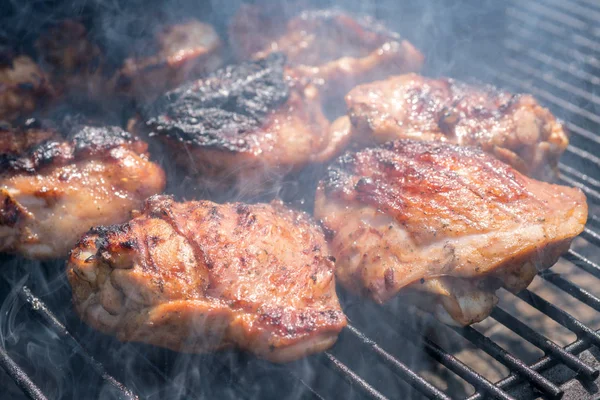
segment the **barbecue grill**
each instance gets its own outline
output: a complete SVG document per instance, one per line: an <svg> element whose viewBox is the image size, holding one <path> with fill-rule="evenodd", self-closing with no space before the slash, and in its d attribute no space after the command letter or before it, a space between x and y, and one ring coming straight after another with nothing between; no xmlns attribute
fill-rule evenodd
<svg viewBox="0 0 600 400"><path fill-rule="evenodd" d="M352 2L348 6L384 20L390 28L399 31L424 52L428 60L427 74L441 74L490 82L516 92L530 92L564 122L571 134L571 142L559 165L562 183L583 189L591 206L587 227L556 267L540 274L532 286L517 295L500 293L501 301L487 321L464 328L448 327L419 311L398 303L380 307L340 292L340 300L350 320L333 349L287 365L274 365L234 351L203 355L184 355L142 344L122 344L85 326L74 314L62 262L33 263L5 255L0 274L0 398L88 398L125 399L242 398L265 399L413 398L524 399L535 398L591 399L600 397L600 290L600 218L596 214L600 200L600 68L600 3L593 0L506 1L460 2L450 6L440 0L399 5L392 2ZM237 2L213 2L210 14L221 31ZM7 15L22 31L26 21L43 20L32 8ZM60 13L83 13L86 7L60 6ZM42 8L52 10L59 2L45 2ZM174 7L196 9L186 2L178 2Z"/></svg>

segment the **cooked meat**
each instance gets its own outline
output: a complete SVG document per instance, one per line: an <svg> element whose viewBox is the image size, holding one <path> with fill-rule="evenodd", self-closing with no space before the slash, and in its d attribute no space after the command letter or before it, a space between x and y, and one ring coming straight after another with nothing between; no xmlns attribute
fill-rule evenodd
<svg viewBox="0 0 600 400"><path fill-rule="evenodd" d="M73 250L69 259L67 275L72 287L75 306L82 319L100 331L116 335L119 340L145 342L179 351L198 353L233 347L245 349L274 362L285 362L331 347L346 322L335 292L334 265L322 233L305 214L286 209L281 203L247 205L242 203L218 204L207 201L177 203L167 196L154 196L147 201L142 212L126 224L92 229Z"/></svg>
<svg viewBox="0 0 600 400"><path fill-rule="evenodd" d="M79 22L72 20L65 20L58 23L51 28L36 41L36 48L41 58L43 67L48 70L52 78L52 83L56 86L58 91L67 95L85 99L91 98L98 99L110 94L108 87L108 79L105 73L104 57L99 47L89 36L86 28Z"/></svg>
<svg viewBox="0 0 600 400"><path fill-rule="evenodd" d="M514 95L490 86L474 86L448 79L432 79L412 74L408 74L356 87L347 95L346 99L353 128L354 136L366 142L372 141L380 143L399 138L447 142L470 146L478 146L527 175L538 179L551 180L556 176L557 161L568 145L568 139L562 126L548 110L540 106L532 96L521 94Z"/></svg>
<svg viewBox="0 0 600 400"><path fill-rule="evenodd" d="M273 12L270 7L251 5L242 5L229 27L231 45L240 59L261 58L273 52L283 52L288 57L288 61L299 74L312 77L318 82L325 85L327 94L340 97L346 94L348 90L357 84L374 80L392 73L418 71L423 63L423 55L407 41L401 39L399 35L386 29L370 17L356 17L338 10L321 10L305 11L287 21L272 18Z"/></svg>
<svg viewBox="0 0 600 400"><path fill-rule="evenodd" d="M190 83L168 93L142 112L147 130L165 144L176 161L190 172L196 174L209 186L220 188L234 187L241 194L254 194L278 181L285 174L298 170L310 163L325 161L331 158L345 145L348 138L348 131L329 130L329 121L324 117L318 99L320 94L315 87L287 77L284 66L285 58L279 54L273 54L266 58L220 69L205 79Z"/></svg>
<svg viewBox="0 0 600 400"><path fill-rule="evenodd" d="M453 320L462 325L479 321L487 316L495 302L494 290L500 285L516 293L528 286L536 272L549 268L569 247L571 240L582 231L587 217L586 199L580 190L533 180L478 149L436 142L427 142L404 139L391 142L353 154L349 153L340 158L329 168L326 178L320 183L315 202L315 214L329 233L339 281L347 288L382 303L399 293L425 294L435 297L438 301L422 301L445 321Z"/></svg>
<svg viewBox="0 0 600 400"><path fill-rule="evenodd" d="M45 74L35 62L30 58L24 55L13 57L9 55L7 58L0 56L0 120L12 121L18 118L26 117L35 110L42 108L54 97L54 91Z"/></svg>
<svg viewBox="0 0 600 400"><path fill-rule="evenodd" d="M65 256L81 236L92 226L123 222L128 218L130 211L140 206L146 197L161 192L165 183L164 173L159 167L148 160L146 152L147 145L128 133L116 127L100 127L82 126L75 128L64 137L58 131L40 124L31 124L22 129L0 128L0 251L18 253L30 258L56 258Z"/></svg>
<svg viewBox="0 0 600 400"><path fill-rule="evenodd" d="M146 54L131 57L126 59L121 69L116 75L116 90L130 94L139 99L155 98L158 94L173 88L187 80L213 71L222 64L221 50L222 44L217 34L211 25L194 20L183 23L164 26L156 35L153 42L141 46Z"/></svg>

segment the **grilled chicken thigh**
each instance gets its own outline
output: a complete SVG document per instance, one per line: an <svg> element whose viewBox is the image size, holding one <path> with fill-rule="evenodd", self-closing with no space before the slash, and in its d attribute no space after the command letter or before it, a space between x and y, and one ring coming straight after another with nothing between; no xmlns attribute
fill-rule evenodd
<svg viewBox="0 0 600 400"><path fill-rule="evenodd" d="M197 176L208 186L218 190L234 188L240 194L254 194L280 180L282 176L300 169L310 163L317 163L331 159L346 143L349 132L342 130L330 130L329 122L322 113L318 90L314 86L289 77L285 68L285 56L274 54L264 59L234 65L218 70L205 79L184 85L160 98L154 105L142 111L146 131L161 141L168 149L178 164Z"/></svg>
<svg viewBox="0 0 600 400"><path fill-rule="evenodd" d="M334 96L342 96L356 84L373 80L392 73L417 71L421 68L424 58L416 48L397 34L388 30L369 17L356 17L338 10L319 10L305 11L287 21L273 18L272 6L242 5L229 27L229 34L233 49L239 59L262 58L273 52L283 52L288 58L288 62L299 74L314 78L317 83L325 84L325 92ZM282 15L281 10L277 10L278 15Z"/></svg>
<svg viewBox="0 0 600 400"><path fill-rule="evenodd" d="M148 160L146 151L147 145L117 127L99 127L83 126L75 127L64 136L52 128L30 124L22 129L0 128L0 251L18 253L30 258L55 258L65 256L81 236L91 227L96 225L122 222L127 219L131 210L140 206L145 198L163 190L165 183L164 173L159 167Z"/></svg>
<svg viewBox="0 0 600 400"><path fill-rule="evenodd" d="M145 100L155 97L166 90L172 89L186 80L194 78L212 71L219 67L222 62L221 52L222 42L212 26L195 20L190 20L179 24L166 25L155 34L154 42L141 45L143 53L126 59L122 67L115 76L115 83L117 92L130 94L139 100Z"/></svg>
<svg viewBox="0 0 600 400"><path fill-rule="evenodd" d="M454 143L467 146L477 146L525 174L538 179L551 180L556 176L557 161L568 145L568 139L562 126L548 110L540 106L531 95L511 94L493 87L468 85L451 79L433 79L411 74L394 76L384 80L358 86L348 93L346 100L355 138L367 142L383 143L390 140L403 138Z"/></svg>
<svg viewBox="0 0 600 400"><path fill-rule="evenodd" d="M10 54L0 54L0 120L11 121L21 117L25 117L37 109L41 109L46 104L53 99L55 93L54 89L50 83L47 76L33 60L27 56L22 55L14 57Z"/></svg>
<svg viewBox="0 0 600 400"><path fill-rule="evenodd" d="M315 214L328 233L333 254L336 258L336 274L342 286L382 303L399 294L417 295L421 305L436 313L441 320L465 325L479 321L488 315L496 301L494 292L500 285L515 293L527 287L537 272L550 267L569 247L571 240L582 231L587 217L586 199L580 190L533 180L478 149L436 142L405 140L391 142L353 154L349 153L338 159L329 169L326 178L320 183L316 197Z"/></svg>
<svg viewBox="0 0 600 400"><path fill-rule="evenodd" d="M121 340L145 342L183 352L203 352L232 347L245 349L274 362L285 362L331 347L346 322L335 292L334 265L322 232L306 215L286 208L280 203L247 205L242 203L218 204L207 201L178 203L168 196L154 196L147 201L142 211L126 224L92 229L72 251L68 265L68 277L72 287L76 309L84 321L103 332L114 334Z"/></svg>

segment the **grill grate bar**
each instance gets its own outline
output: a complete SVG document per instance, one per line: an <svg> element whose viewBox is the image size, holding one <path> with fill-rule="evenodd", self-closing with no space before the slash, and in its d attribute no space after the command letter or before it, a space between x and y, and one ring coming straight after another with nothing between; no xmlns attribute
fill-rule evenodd
<svg viewBox="0 0 600 400"><path fill-rule="evenodd" d="M600 85L600 78L595 75L574 67L573 65L552 57L545 53L540 52L530 47L528 47L512 39L507 39L503 42L505 47L512 51L525 55L535 60L551 66L559 71L573 75L575 77L595 85Z"/></svg>
<svg viewBox="0 0 600 400"><path fill-rule="evenodd" d="M572 175L580 181L584 182L588 187L593 186L596 191L600 188L600 181L597 180L583 173L582 173L575 169L566 165L559 163L559 169L562 173Z"/></svg>
<svg viewBox="0 0 600 400"><path fill-rule="evenodd" d="M549 271L544 271L539 275L545 280L584 303L598 311L600 311L600 299L586 290L561 277L560 274Z"/></svg>
<svg viewBox="0 0 600 400"><path fill-rule="evenodd" d="M517 70L541 80L557 88L586 100L597 105L600 105L600 97L594 94L568 83L547 74L540 74L538 69L537 69L512 57L506 60L506 64Z"/></svg>
<svg viewBox="0 0 600 400"><path fill-rule="evenodd" d="M486 68L496 77L501 79L509 84L510 86L524 89L536 96L562 108L568 111L578 115L598 124L600 124L600 117L593 113L583 109L545 90L538 88L529 82L521 80L510 75L496 70L488 66ZM596 144L600 144L600 138L589 131L589 134L585 136L585 138L595 142ZM572 131L578 135L582 128ZM570 130L569 125L574 125L572 124L565 124Z"/></svg>
<svg viewBox="0 0 600 400"><path fill-rule="evenodd" d="M46 400L47 398L35 383L33 383L25 371L23 371L19 365L9 356L3 346L0 346L0 365L13 380L17 385L30 399L37 400Z"/></svg>
<svg viewBox="0 0 600 400"><path fill-rule="evenodd" d="M529 367L536 371L542 371L557 365L559 361L555 358L548 356L544 356ZM496 385L504 390L508 390L522 382L521 377L513 373L512 372L509 376L497 382ZM564 350L571 354L576 355L589 348L590 344L587 340L579 339L564 348ZM481 400L486 398L480 393L476 393L465 400Z"/></svg>
<svg viewBox="0 0 600 400"><path fill-rule="evenodd" d="M600 59L592 55L580 51L573 47L558 41L553 41L550 43L544 43L544 45L548 46L548 52L552 51L557 53L557 55L564 56L568 56L567 58L590 66L594 68L600 68ZM536 45L539 46L537 39L539 39L539 34L531 30L531 28L521 24L510 23L508 26L508 31L519 36L520 39L524 42L528 42L531 48Z"/></svg>
<svg viewBox="0 0 600 400"><path fill-rule="evenodd" d="M560 399L563 395L563 391L557 386L540 374L532 369L525 363L502 348L490 339L471 327L465 327L461 328L455 327L450 327L456 332L497 360L502 362L503 364L529 381L542 392L553 399Z"/></svg>
<svg viewBox="0 0 600 400"><path fill-rule="evenodd" d="M517 294L518 297L545 314L549 317L578 335L588 340L597 346L600 346L600 334L584 324L573 316L550 303L538 295L526 289Z"/></svg>
<svg viewBox="0 0 600 400"><path fill-rule="evenodd" d="M389 400L354 372L354 371L339 360L329 352L324 353L325 358L334 369L349 383L354 387L358 387L364 395L372 399L383 400Z"/></svg>
<svg viewBox="0 0 600 400"><path fill-rule="evenodd" d="M487 379L455 357L447 352L438 345L429 339L418 334L406 328L403 336L415 344L422 346L427 353L433 358L455 373L466 381L473 385L478 391L481 391L494 398L508 400L514 398L499 388Z"/></svg>
<svg viewBox="0 0 600 400"><path fill-rule="evenodd" d="M584 238L584 239L593 244L600 247L600 234L592 230L587 227L585 227L583 232L580 235L580 237Z"/></svg>
<svg viewBox="0 0 600 400"><path fill-rule="evenodd" d="M588 219L588 224L592 225L598 228L600 228L600 217L594 215L590 215Z"/></svg>
<svg viewBox="0 0 600 400"><path fill-rule="evenodd" d="M23 299L25 303L29 305L31 310L42 318L62 339L66 343L78 354L107 382L119 392L120 398L133 400L139 398L137 396L107 372L102 364L96 360L90 355L86 351L69 332L67 329L47 307L43 302L32 293L28 287L24 286L19 292L19 297Z"/></svg>
<svg viewBox="0 0 600 400"><path fill-rule="evenodd" d="M583 377L588 380L592 380L598 377L600 372L589 366L554 342L536 332L518 319L508 313L500 307L496 307L493 311L491 315L494 319L535 346L544 351L545 355L550 355L566 365L571 369Z"/></svg>
<svg viewBox="0 0 600 400"><path fill-rule="evenodd" d="M600 192L595 191L595 190L590 188L584 184L562 174L559 178L560 182L567 185L576 187L580 189L587 195L588 199L593 200L596 202L600 202Z"/></svg>
<svg viewBox="0 0 600 400"><path fill-rule="evenodd" d="M594 276L600 279L600 266L585 257L574 250L570 249L567 253L563 255L563 258L574 264L578 267L584 270Z"/></svg>
<svg viewBox="0 0 600 400"><path fill-rule="evenodd" d="M433 399L439 399L450 400L451 398L435 387L404 364L388 353L372 340L353 326L348 324L347 330L353 334L356 338L373 350L385 364L392 368L400 377L414 388L426 396Z"/></svg>
<svg viewBox="0 0 600 400"><path fill-rule="evenodd" d="M587 19L597 20L600 19L600 12L581 5L568 0L542 0L541 2L550 4L554 7L559 8L573 15ZM539 4L541 0L537 0Z"/></svg>
<svg viewBox="0 0 600 400"><path fill-rule="evenodd" d="M583 31L587 33L589 26L583 21L579 19L555 10L544 5L539 2L513 2L524 9L528 11L536 13L556 22L561 23L570 27L576 29Z"/></svg>

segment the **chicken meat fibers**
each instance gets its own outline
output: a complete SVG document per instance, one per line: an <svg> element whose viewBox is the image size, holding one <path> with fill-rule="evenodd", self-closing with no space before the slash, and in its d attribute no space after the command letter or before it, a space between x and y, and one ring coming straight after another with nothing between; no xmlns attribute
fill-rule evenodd
<svg viewBox="0 0 600 400"><path fill-rule="evenodd" d="M488 316L497 301L495 292L500 286L517 293L527 287L537 272L551 267L569 247L572 240L583 230L587 217L586 198L579 189L545 183L526 177L511 167L478 149L436 142L415 141L404 139L342 156L329 168L326 176L320 183L316 197L315 214L328 233L332 252L336 259L336 274L339 282L346 288L383 304L400 293L409 296L422 307L435 313L444 322L466 325L480 321Z"/></svg>
<svg viewBox="0 0 600 400"><path fill-rule="evenodd" d="M116 335L119 340L144 342L178 351L198 353L233 347L238 347L275 362L285 362L331 347L346 322L335 292L334 265L322 232L305 214L287 209L280 203L246 205L241 203L218 204L207 201L179 203L167 196L155 196L147 200L142 211L126 224L94 228L86 234L72 251L68 264L67 275L72 287L75 307L83 320L100 331Z"/></svg>
<svg viewBox="0 0 600 400"><path fill-rule="evenodd" d="M413 74L408 74L354 87L346 96L349 117L352 124L353 139L365 143L384 143L390 140L406 138L419 140L448 142L465 146L477 146L529 176L544 180L553 180L556 175L558 160L568 145L568 139L561 123L546 109L540 106L531 95L509 93L490 86L471 85L445 78L433 79Z"/></svg>
<svg viewBox="0 0 600 400"><path fill-rule="evenodd" d="M130 134L117 127L97 127L81 125L61 128L50 127L33 120L21 128L1 127L0 135L0 251L20 254L26 257L40 259L65 257L84 232L96 225L124 222L129 216L130 211L141 206L144 199L163 190L165 185L165 175L161 168L148 159L147 144Z"/></svg>

